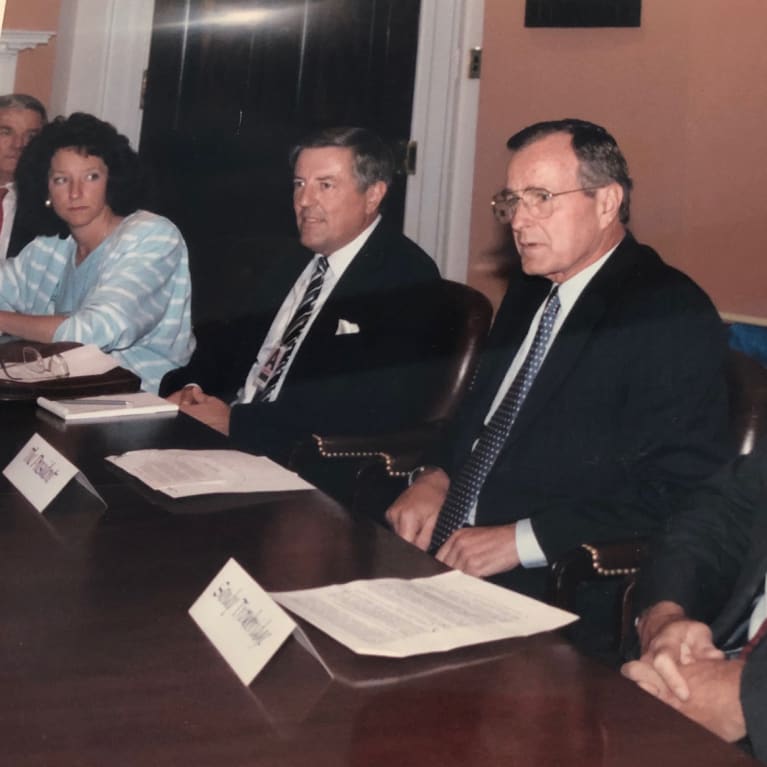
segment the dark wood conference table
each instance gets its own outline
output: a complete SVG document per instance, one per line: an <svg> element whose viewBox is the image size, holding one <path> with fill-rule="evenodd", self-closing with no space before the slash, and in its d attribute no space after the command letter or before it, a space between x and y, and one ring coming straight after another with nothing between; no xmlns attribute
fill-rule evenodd
<svg viewBox="0 0 767 767"><path fill-rule="evenodd" d="M104 455L145 447L226 447L224 439L184 416L68 426L28 405L1 406L0 464L4 467L35 431L53 444L87 475L109 504L104 512L80 488L70 488L41 516L0 477L0 765L263 765L288 766L573 765L747 765L754 761L638 690L616 673L582 657L556 634L504 641L439 655L397 661L356 657L312 628L308 632L336 673L335 680L291 637L249 688L243 686L186 613L189 607L229 557L234 557L267 590L302 588L368 577L430 575L442 569L434 560L369 521L353 517L321 492L209 497L192 501L168 501L142 488L103 461Z"/></svg>

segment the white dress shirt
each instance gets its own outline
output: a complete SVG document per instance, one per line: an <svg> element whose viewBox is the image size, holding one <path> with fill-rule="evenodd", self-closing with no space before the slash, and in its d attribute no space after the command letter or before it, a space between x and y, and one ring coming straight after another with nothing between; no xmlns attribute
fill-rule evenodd
<svg viewBox="0 0 767 767"><path fill-rule="evenodd" d="M559 285L558 292L560 306L544 355L544 360L561 327L583 291L614 251L614 247L598 260ZM532 320L527 334L510 365L485 418L486 425L503 399L523 364L532 343L543 313L548 295L541 304ZM549 564L537 540L529 518L517 520L515 531L517 551L523 567L539 567ZM467 522L473 526L476 519L476 503L469 515Z"/></svg>
<svg viewBox="0 0 767 767"><path fill-rule="evenodd" d="M262 367L279 347L285 331L302 299L321 254L315 254L287 295L275 317L243 386L239 391L234 404L251 403L258 391L257 380ZM336 285L354 258L364 245L382 218L378 216L366 229L353 240L335 252L327 256L329 266L324 276L322 287L314 306L313 312L297 341L277 384L269 397L269 402L277 399L292 364L313 323Z"/></svg>
<svg viewBox="0 0 767 767"><path fill-rule="evenodd" d="M3 216L2 225L0 228L0 260L5 259L7 255L11 234L13 227L16 209L16 190L14 182L11 182L2 186L8 190L2 202Z"/></svg>
<svg viewBox="0 0 767 767"><path fill-rule="evenodd" d="M749 624L748 637L750 640L761 626L763 622L767 619L767 576L765 576L765 594L763 594L757 602L752 613Z"/></svg>

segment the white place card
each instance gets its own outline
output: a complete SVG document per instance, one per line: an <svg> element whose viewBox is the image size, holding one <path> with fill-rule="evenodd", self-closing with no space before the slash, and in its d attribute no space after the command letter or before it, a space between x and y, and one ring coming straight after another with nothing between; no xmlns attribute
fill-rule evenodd
<svg viewBox="0 0 767 767"><path fill-rule="evenodd" d="M234 559L230 558L206 589L189 610L189 614L244 684L248 686L297 626L293 621Z"/></svg>
<svg viewBox="0 0 767 767"><path fill-rule="evenodd" d="M5 469L3 474L41 514L50 503L68 483L72 478L79 474L77 467L68 460L39 435L35 434ZM89 487L86 479L85 484Z"/></svg>

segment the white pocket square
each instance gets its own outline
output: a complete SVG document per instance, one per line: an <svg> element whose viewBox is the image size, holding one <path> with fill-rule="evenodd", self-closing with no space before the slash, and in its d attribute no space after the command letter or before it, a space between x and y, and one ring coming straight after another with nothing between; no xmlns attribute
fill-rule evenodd
<svg viewBox="0 0 767 767"><path fill-rule="evenodd" d="M335 335L340 335L355 334L360 332L360 326L344 319L339 319L338 324Z"/></svg>

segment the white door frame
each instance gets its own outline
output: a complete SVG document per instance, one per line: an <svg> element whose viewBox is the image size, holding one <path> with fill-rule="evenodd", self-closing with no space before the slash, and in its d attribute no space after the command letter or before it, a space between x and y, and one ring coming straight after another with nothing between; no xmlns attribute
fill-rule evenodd
<svg viewBox="0 0 767 767"><path fill-rule="evenodd" d="M408 178L404 232L421 245L436 261L443 276L461 282L466 282L468 268L471 206L473 187L475 144L480 79L468 79L469 54L472 47L481 48L484 10L484 0L421 0L421 13L411 138L417 142L416 174Z"/></svg>
<svg viewBox="0 0 767 767"><path fill-rule="evenodd" d="M418 144L416 173L408 179L404 231L434 257L444 276L463 282L467 274L479 80L468 79L468 57L471 47L481 47L484 0L422 0L411 137ZM141 127L141 94L143 78L148 61L155 0L62 0L50 113L55 115L87 110L111 122L137 146Z"/></svg>
<svg viewBox="0 0 767 767"><path fill-rule="evenodd" d="M61 0L61 5L50 113L54 115L83 111L92 113L112 123L137 146L141 127L141 99L143 78L148 62L155 0Z"/></svg>

